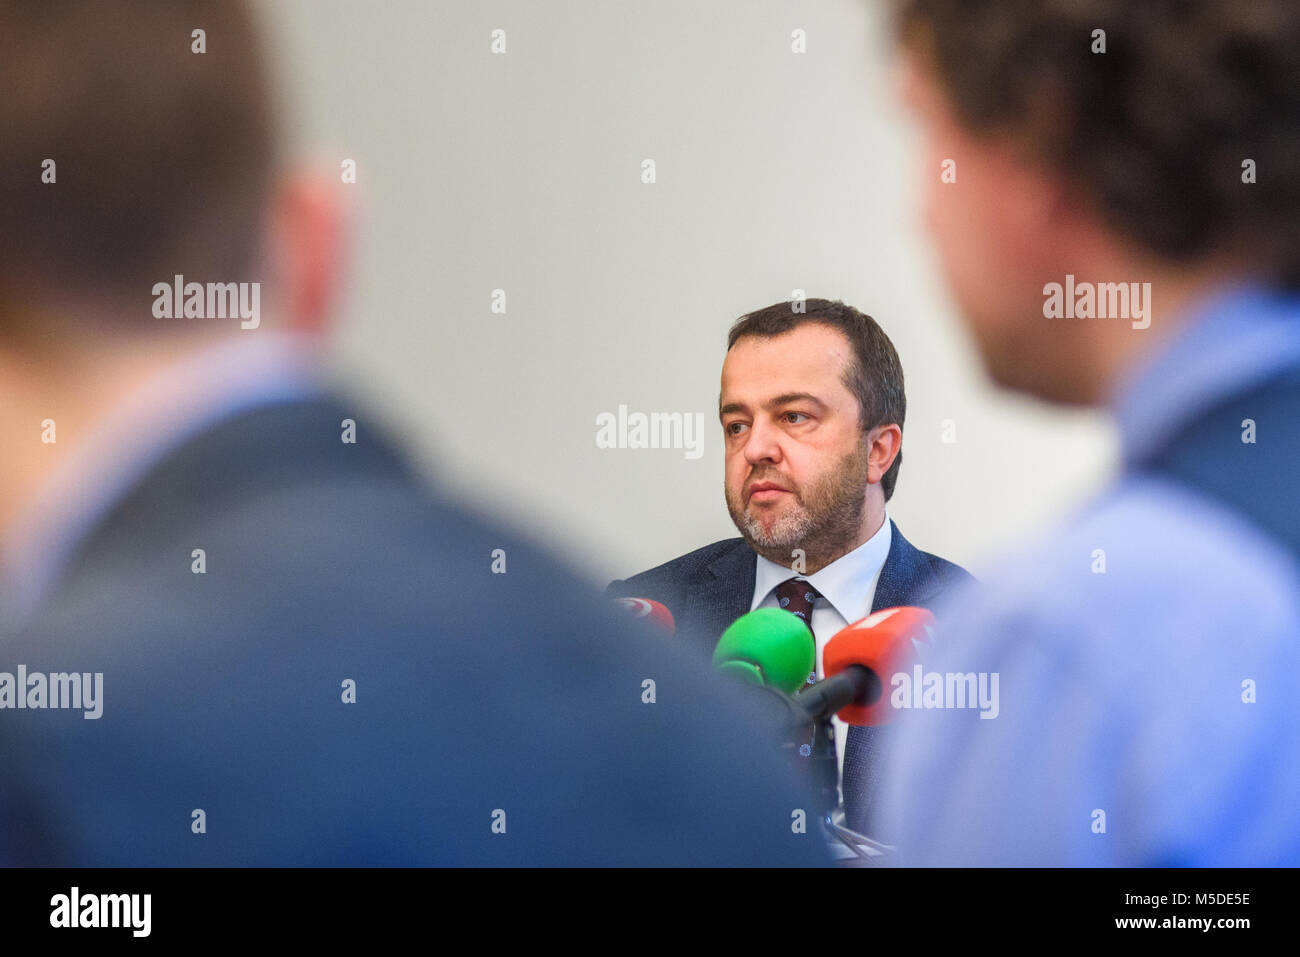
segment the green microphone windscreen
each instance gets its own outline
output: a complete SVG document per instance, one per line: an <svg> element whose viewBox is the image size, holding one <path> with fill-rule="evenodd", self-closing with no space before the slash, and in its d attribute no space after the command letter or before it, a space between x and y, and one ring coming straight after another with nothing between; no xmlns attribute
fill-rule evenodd
<svg viewBox="0 0 1300 957"><path fill-rule="evenodd" d="M804 686L815 665L816 655L815 643L811 631L801 619L784 609L769 607L756 609L738 618L723 634L714 651L713 662L717 671L732 675L753 684L770 686L790 695Z"/></svg>

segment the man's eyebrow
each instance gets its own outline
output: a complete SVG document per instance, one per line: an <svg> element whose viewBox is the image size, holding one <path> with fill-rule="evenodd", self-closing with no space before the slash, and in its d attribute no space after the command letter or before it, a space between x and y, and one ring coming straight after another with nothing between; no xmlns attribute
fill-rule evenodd
<svg viewBox="0 0 1300 957"><path fill-rule="evenodd" d="M811 403L822 409L826 408L825 403L816 396L809 393L787 393L775 397L764 402L763 407L769 409L796 403ZM748 411L748 407L742 403L732 402L721 406L719 410L719 417L725 416L730 413L740 413Z"/></svg>
<svg viewBox="0 0 1300 957"><path fill-rule="evenodd" d="M768 409L786 405L804 402L811 403L821 408L826 408L825 404L816 396L809 393L786 393L766 401L763 406Z"/></svg>

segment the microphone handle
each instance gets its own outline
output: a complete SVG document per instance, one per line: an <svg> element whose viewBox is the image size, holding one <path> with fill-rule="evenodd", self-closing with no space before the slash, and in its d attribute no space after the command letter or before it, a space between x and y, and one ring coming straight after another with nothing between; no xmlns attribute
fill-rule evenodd
<svg viewBox="0 0 1300 957"><path fill-rule="evenodd" d="M797 695L796 700L815 719L828 718L850 704L868 705L881 695L881 683L878 677L872 670L860 665L850 665L839 673L806 688Z"/></svg>

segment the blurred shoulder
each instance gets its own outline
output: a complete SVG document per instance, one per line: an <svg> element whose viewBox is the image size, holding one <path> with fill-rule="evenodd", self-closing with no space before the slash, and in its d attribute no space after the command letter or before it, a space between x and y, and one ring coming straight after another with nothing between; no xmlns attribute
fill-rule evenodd
<svg viewBox="0 0 1300 957"><path fill-rule="evenodd" d="M975 587L961 589L948 612L950 621L962 620L963 636L981 634L986 644L1009 641L1012 634L1033 633L1040 654L1052 648L1070 657L1119 654L1126 660L1151 657L1187 660L1193 646L1208 651L1234 635L1235 652L1252 645L1259 651L1300 624L1300 563L1282 543L1272 539L1246 518L1218 502L1170 481L1146 477L1125 480L1089 503L1038 541L991 565L995 570Z"/></svg>

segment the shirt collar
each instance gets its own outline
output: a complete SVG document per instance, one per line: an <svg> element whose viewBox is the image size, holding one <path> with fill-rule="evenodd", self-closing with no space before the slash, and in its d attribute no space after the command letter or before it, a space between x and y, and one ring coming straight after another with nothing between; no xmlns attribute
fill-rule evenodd
<svg viewBox="0 0 1300 957"><path fill-rule="evenodd" d="M1118 424L1124 462L1131 467L1155 452L1185 424L1223 398L1258 383L1300 361L1300 293L1245 282L1223 287L1194 310L1181 330L1119 381L1108 402Z"/></svg>
<svg viewBox="0 0 1300 957"><path fill-rule="evenodd" d="M756 608L776 586L792 577L804 578L823 596L846 622L853 623L869 614L872 600L872 585L878 578L890 550L892 536L890 518L886 512L880 529L864 543L811 575L803 576L762 556L757 556L755 593L751 608Z"/></svg>

